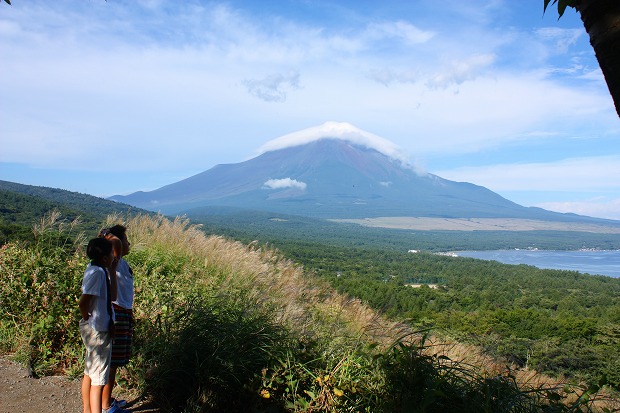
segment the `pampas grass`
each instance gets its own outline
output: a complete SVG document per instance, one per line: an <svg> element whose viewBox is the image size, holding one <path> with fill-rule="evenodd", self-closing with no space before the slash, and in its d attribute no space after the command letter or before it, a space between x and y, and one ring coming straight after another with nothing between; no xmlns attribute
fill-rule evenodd
<svg viewBox="0 0 620 413"><path fill-rule="evenodd" d="M127 227L132 251L126 258L134 270L136 291L134 313L136 321L134 357L120 378L124 385L153 399L163 411L208 412L558 412L596 411L597 389L574 390L487 357L474 346L464 346L426 331L412 331L406 323L390 320L353 298L337 293L330 286L268 246L254 242L247 245L216 235L210 235L181 216L171 220L159 215L116 215L108 217L105 227L120 223ZM51 235L67 227L54 224L59 217L45 217L34 231L40 241L31 246L9 244L0 248L0 297L5 305L0 322L1 351L25 355L43 371L78 366L81 344L73 326L78 321L77 302L81 277L87 261L82 250L85 237L68 238ZM45 309L52 309L60 321L51 323Z"/></svg>

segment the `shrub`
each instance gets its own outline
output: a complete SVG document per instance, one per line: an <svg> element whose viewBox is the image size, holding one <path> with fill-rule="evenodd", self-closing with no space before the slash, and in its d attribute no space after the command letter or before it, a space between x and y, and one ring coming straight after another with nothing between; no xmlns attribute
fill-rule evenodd
<svg viewBox="0 0 620 413"><path fill-rule="evenodd" d="M61 222L52 217L41 225L35 233L35 242L31 244L8 243L0 247L0 304L2 311L0 318L0 335L3 339L0 347L2 351L15 353L16 358L32 368L35 374L45 374L74 367L80 358L80 337L77 325L79 318L78 302L82 275L87 262L81 249L82 237L78 234L74 241L69 242L70 236L65 232Z"/></svg>

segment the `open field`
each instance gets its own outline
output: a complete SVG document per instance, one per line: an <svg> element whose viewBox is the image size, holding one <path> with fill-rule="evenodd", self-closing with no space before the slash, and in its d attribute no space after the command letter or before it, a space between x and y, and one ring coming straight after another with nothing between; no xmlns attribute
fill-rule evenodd
<svg viewBox="0 0 620 413"><path fill-rule="evenodd" d="M535 231L544 230L620 234L620 226L608 226L596 224L542 221L512 218L440 218L418 217L379 217L375 218L353 219L335 219L331 221L338 222L353 223L368 227L429 231L437 230L456 231Z"/></svg>

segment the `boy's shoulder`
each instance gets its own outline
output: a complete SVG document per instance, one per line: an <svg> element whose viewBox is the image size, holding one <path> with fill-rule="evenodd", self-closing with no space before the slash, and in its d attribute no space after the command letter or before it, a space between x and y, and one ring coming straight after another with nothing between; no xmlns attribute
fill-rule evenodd
<svg viewBox="0 0 620 413"><path fill-rule="evenodd" d="M84 272L84 278L96 276L97 273L106 274L106 270L102 266L96 265L98 264L89 263Z"/></svg>

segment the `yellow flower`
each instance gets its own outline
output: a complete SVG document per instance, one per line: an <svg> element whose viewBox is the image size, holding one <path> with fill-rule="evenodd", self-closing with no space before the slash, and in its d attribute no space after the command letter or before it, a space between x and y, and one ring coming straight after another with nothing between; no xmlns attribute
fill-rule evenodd
<svg viewBox="0 0 620 413"><path fill-rule="evenodd" d="M261 390L260 394L263 398L267 399L270 398L271 395L270 394L266 389L262 389L264 390Z"/></svg>
<svg viewBox="0 0 620 413"><path fill-rule="evenodd" d="M335 395L339 397L343 396L344 394L345 393L341 390L337 388L333 388L335 389L333 390Z"/></svg>

